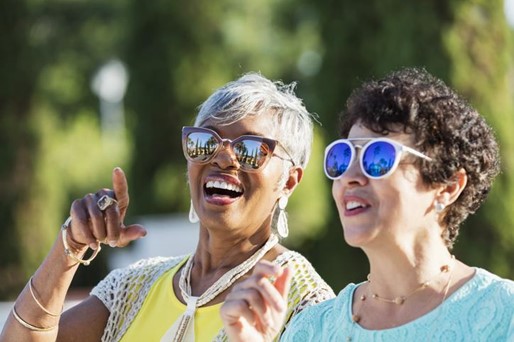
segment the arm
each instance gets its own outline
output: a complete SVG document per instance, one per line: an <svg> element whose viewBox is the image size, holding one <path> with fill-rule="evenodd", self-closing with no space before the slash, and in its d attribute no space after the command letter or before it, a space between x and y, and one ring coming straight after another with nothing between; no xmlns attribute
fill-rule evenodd
<svg viewBox="0 0 514 342"><path fill-rule="evenodd" d="M49 253L28 284L19 295L14 305L15 311L11 311L0 336L0 341L53 341L57 340L74 341L99 341L109 315L107 308L96 298L90 297L60 316L66 295L79 264L72 258L65 254L64 245L60 234ZM88 248L99 249L99 241L106 242L111 246L124 247L131 241L146 235L146 231L142 226L136 225L125 227L123 221L129 202L127 182L123 170L116 168L113 172L113 191L106 189L101 190L95 194L90 194L79 200L74 201L71 208L72 223L68 229L66 239L71 251L77 258L82 259ZM118 200L117 204L113 205L102 211L97 207L97 201L102 195L114 195Z"/></svg>
<svg viewBox="0 0 514 342"><path fill-rule="evenodd" d="M285 319L287 308L287 296L291 278L291 274L288 268L284 269L266 261L262 261L256 265L252 276L235 286L226 298L221 310L221 315L227 335L231 341L271 341L279 334ZM272 283L271 279L275 279Z"/></svg>

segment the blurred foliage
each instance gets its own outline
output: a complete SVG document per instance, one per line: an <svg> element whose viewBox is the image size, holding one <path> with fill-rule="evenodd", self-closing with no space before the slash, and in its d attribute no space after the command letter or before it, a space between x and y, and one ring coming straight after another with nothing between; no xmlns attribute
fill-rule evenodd
<svg viewBox="0 0 514 342"><path fill-rule="evenodd" d="M5 297L9 290L18 285L25 279L19 269L24 256L28 251L21 248L24 237L17 219L26 206L35 170L33 159L37 149L37 138L35 127L30 123L33 117L30 111L30 98L34 90L35 73L34 59L28 41L29 31L25 23L28 11L25 3L14 0L7 0L0 3L0 108L0 221L2 227L0 231L0 280L0 298Z"/></svg>
<svg viewBox="0 0 514 342"><path fill-rule="evenodd" d="M462 229L460 241L456 246L456 253L471 264L482 266L496 273L514 279L514 229L514 213L511 208L514 201L514 138L512 131L514 124L514 87L512 55L513 47L511 38L512 34L506 23L501 1L477 1L455 1L451 9L455 13L454 23L449 26L442 42L450 56L452 68L448 77L456 88L473 103L495 129L500 144L502 163L502 173L497 179L487 201L475 216L470 217Z"/></svg>
<svg viewBox="0 0 514 342"><path fill-rule="evenodd" d="M323 126L317 128L312 158L304 178L288 206L291 236L284 243L305 253L336 291L348 282L363 280L368 268L362 251L347 247L343 240L341 225L321 165L325 143L337 137L337 117L352 89L371 77L379 77L402 66L423 66L452 85L475 105L496 129L501 145L504 170L485 206L464 225L456 250L457 255L471 264L485 267L503 276L514 278L512 246L514 241L514 215L508 206L514 199L514 138L509 133L514 126L513 108L512 35L505 22L502 1L466 0L405 2L397 0L368 0L361 2L346 0L304 0L220 1L192 0L185 2L126 0L101 1L97 0L5 0L0 3L0 219L2 226L0 233L0 299L14 296L39 264L53 241L73 199L110 185L111 169L117 165L126 168L131 190L130 215L137 215L188 211L189 197L185 164L181 149L180 126L192 123L197 107L218 87L248 71L259 71L269 78L298 82L298 92L310 110L319 114ZM100 66L118 57L128 66L130 81L125 100L127 130L105 131L101 118L98 99L91 89L91 80ZM105 264L95 263L95 268L82 268L75 284L90 286L106 274Z"/></svg>
<svg viewBox="0 0 514 342"><path fill-rule="evenodd" d="M114 53L120 43L120 1L102 2L96 1L2 1L0 5L0 60L0 118L1 122L0 165L0 219L2 226L0 233L1 254L0 263L0 298L13 298L43 259L57 235L60 226L67 216L72 199L110 184L110 174L113 166L128 166L130 154L127 134L121 131L115 140L102 135L99 126L98 101L90 90L90 79L96 68ZM77 277L97 281L94 271L106 269L99 263L87 272Z"/></svg>

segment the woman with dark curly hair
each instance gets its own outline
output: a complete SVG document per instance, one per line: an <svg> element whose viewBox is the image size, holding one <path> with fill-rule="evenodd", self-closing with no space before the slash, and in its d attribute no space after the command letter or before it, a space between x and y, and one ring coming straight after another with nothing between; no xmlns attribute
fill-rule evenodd
<svg viewBox="0 0 514 342"><path fill-rule="evenodd" d="M282 341L373 341L514 341L514 282L499 277L483 269L469 266L456 259L451 253L460 225L468 215L474 213L485 199L499 170L499 151L493 132L478 112L441 81L421 69L403 69L380 80L365 83L350 96L341 123L341 138L326 147L324 165L326 176L333 180L333 194L339 213L347 243L364 251L371 267L366 281L347 285L336 298L307 309L293 319L282 336ZM271 317L279 317L283 313L289 275L279 268L263 262L250 278L236 286L226 300L221 312L227 332L232 340L269 340L279 326L280 321L269 324ZM275 286L270 286L270 276Z"/></svg>

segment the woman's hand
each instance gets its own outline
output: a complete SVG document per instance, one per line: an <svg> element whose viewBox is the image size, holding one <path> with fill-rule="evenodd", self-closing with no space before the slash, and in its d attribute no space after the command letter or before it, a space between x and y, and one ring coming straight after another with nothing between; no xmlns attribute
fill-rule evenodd
<svg viewBox="0 0 514 342"><path fill-rule="evenodd" d="M280 332L284 323L287 307L287 296L291 279L291 275L288 268L283 269L279 266L263 260L256 265L251 277L236 285L227 296L221 310L221 315L227 335L231 341L272 341Z"/></svg>
<svg viewBox="0 0 514 342"><path fill-rule="evenodd" d="M109 244L112 247L122 247L133 241L146 235L146 231L144 227L136 224L127 226L123 223L129 203L129 198L127 181L124 173L121 168L116 167L113 171L112 177L113 189L104 189L100 190L94 194L88 194L81 199L75 200L72 204L70 212L72 222L68 232L68 241L71 247L77 250L85 250L87 246L93 249L97 248L99 243ZM98 200L105 195L117 200L117 203L110 204L103 212L97 204Z"/></svg>

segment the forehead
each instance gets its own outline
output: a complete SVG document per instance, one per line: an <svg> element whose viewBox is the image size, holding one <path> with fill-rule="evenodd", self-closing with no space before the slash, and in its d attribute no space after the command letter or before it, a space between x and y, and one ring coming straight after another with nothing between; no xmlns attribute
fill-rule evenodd
<svg viewBox="0 0 514 342"><path fill-rule="evenodd" d="M263 136L269 138L275 138L275 126L272 120L272 117L270 113L264 113L257 115L249 115L240 120L230 124L222 124L212 119L207 120L200 126L215 130L222 138L228 138L233 139L243 135L254 135Z"/></svg>
<svg viewBox="0 0 514 342"><path fill-rule="evenodd" d="M414 142L414 135L401 132L390 132L386 135L374 132L366 127L359 123L355 123L352 127L349 132L348 137L349 139L364 138L373 138L386 137L408 146L412 145Z"/></svg>

